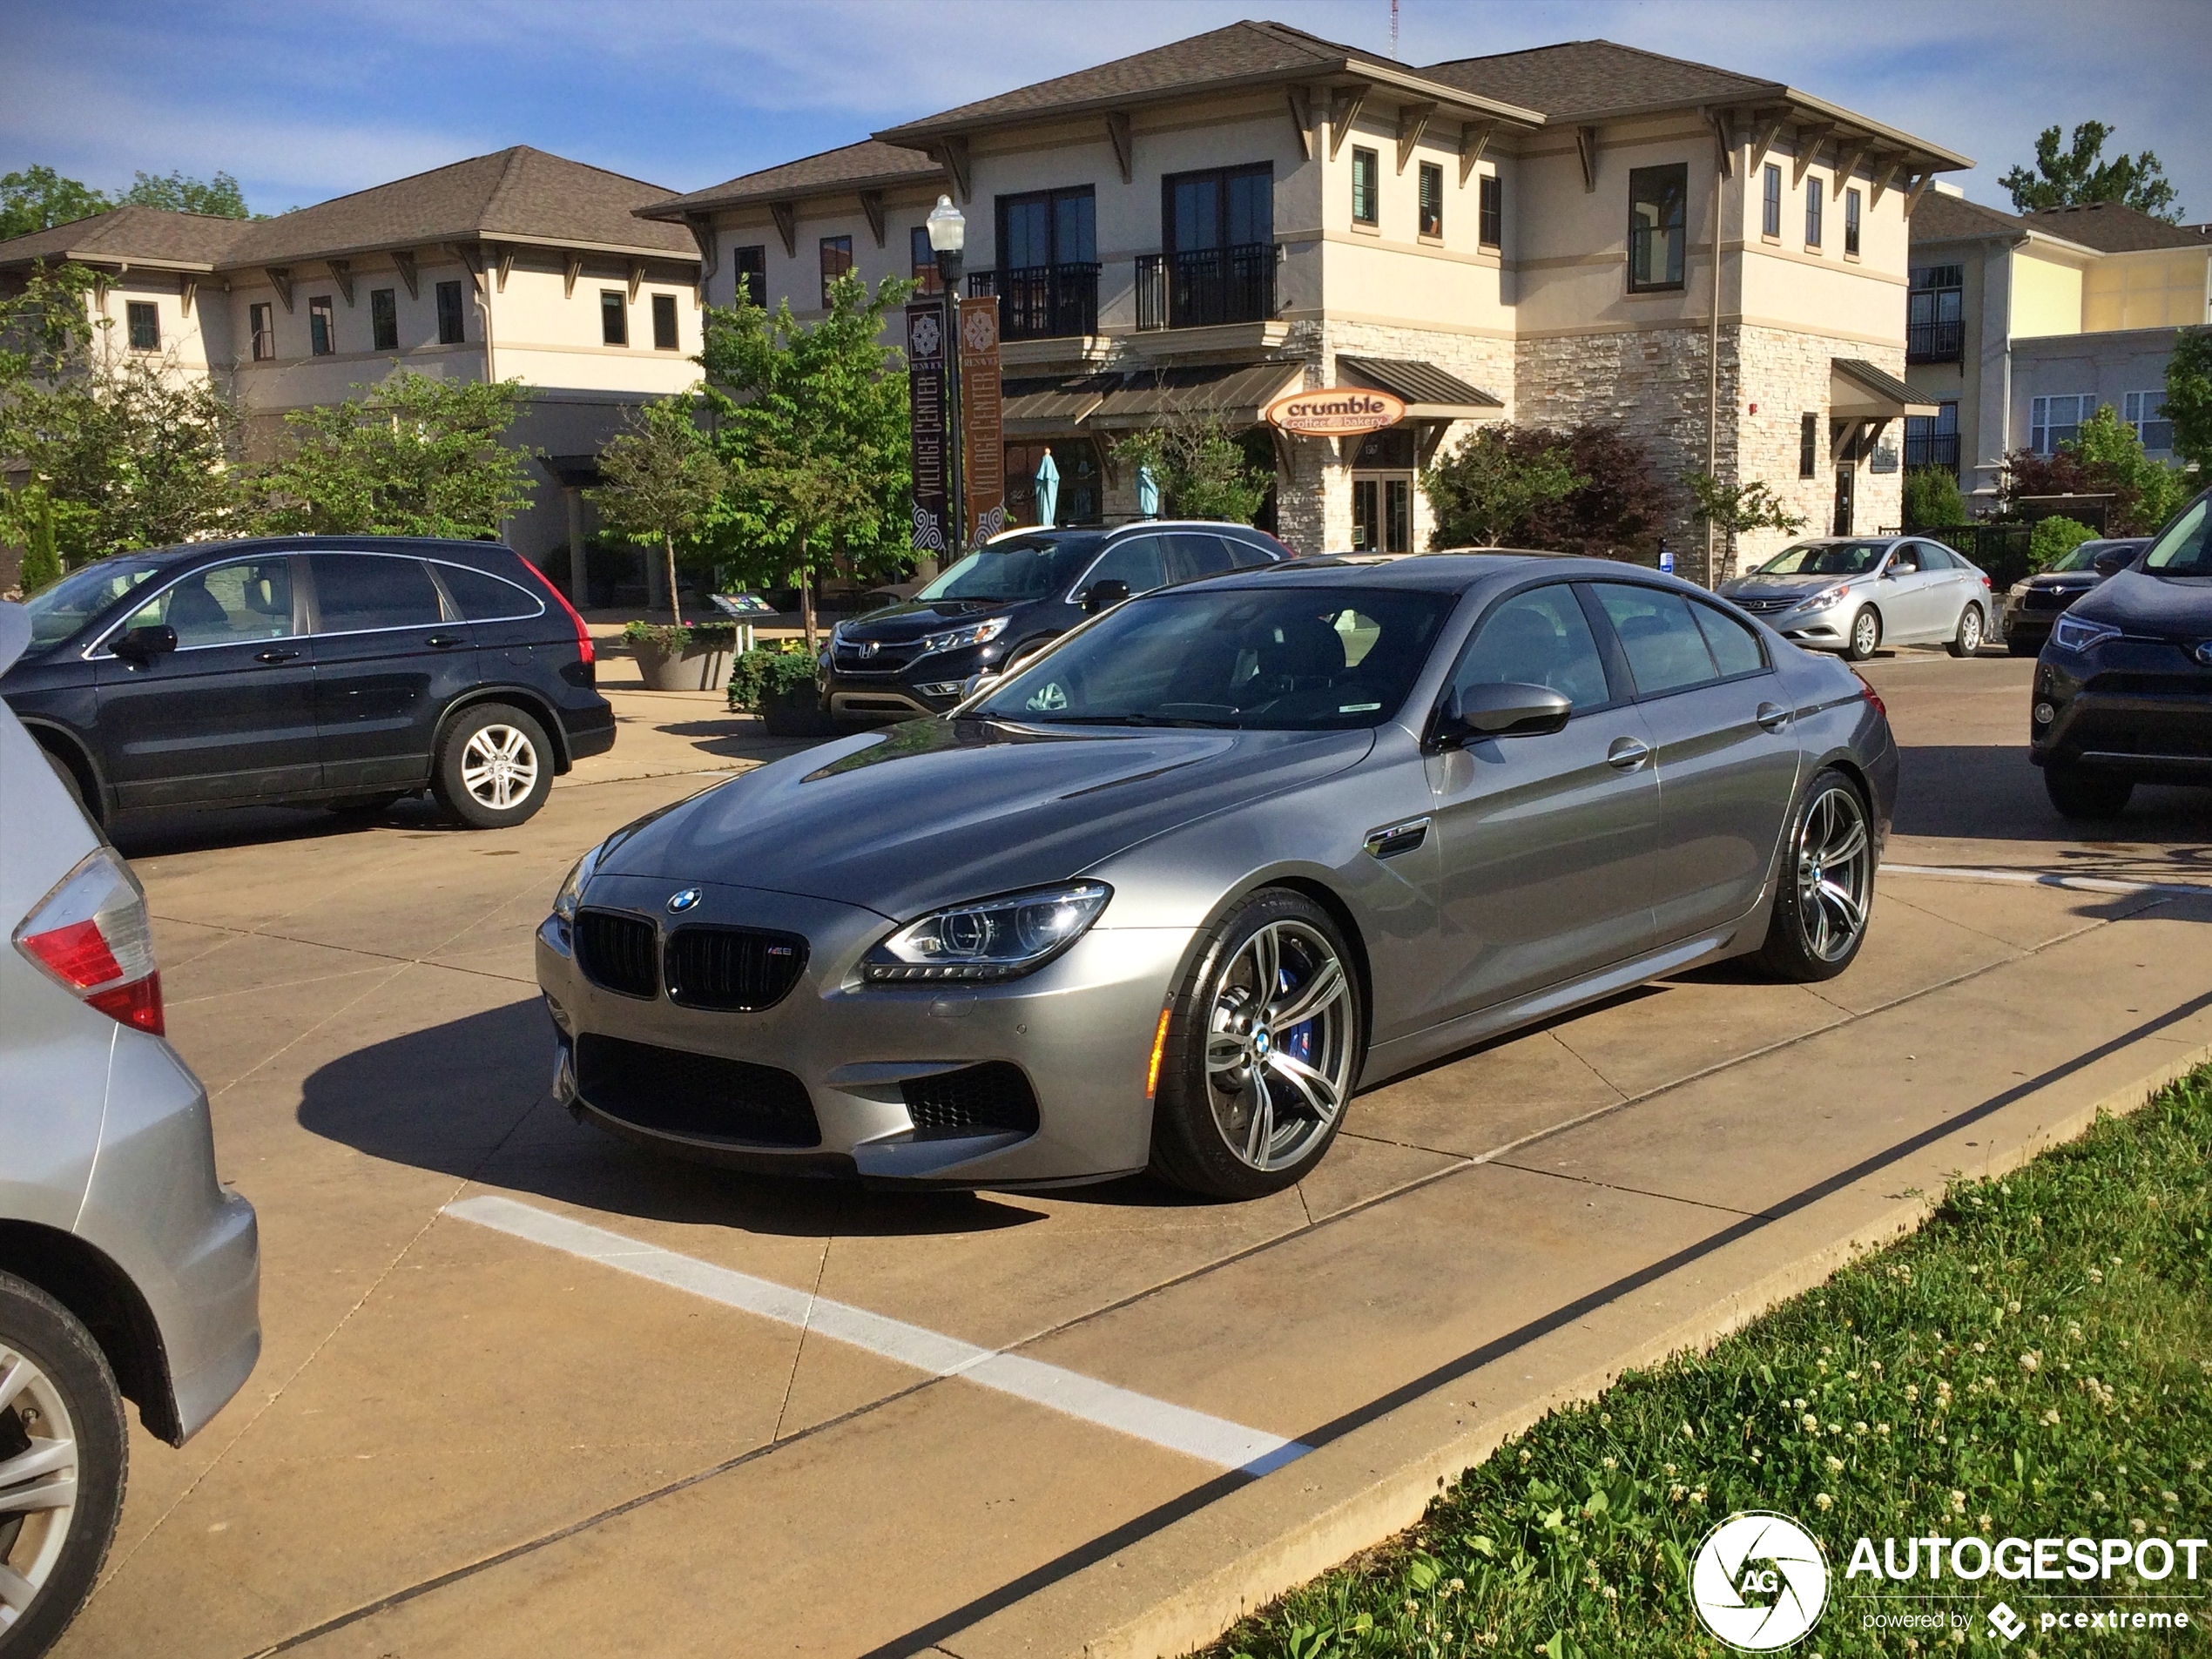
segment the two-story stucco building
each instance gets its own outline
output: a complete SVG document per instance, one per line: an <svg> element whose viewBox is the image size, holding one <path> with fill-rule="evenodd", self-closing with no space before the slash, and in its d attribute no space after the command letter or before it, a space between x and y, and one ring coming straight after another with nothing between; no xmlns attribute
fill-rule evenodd
<svg viewBox="0 0 2212 1659"><path fill-rule="evenodd" d="M1048 446L1061 475L1062 517L1133 514L1136 481L1112 460L1118 435L1186 412L1211 411L1247 428L1281 392L1341 383L1392 391L1409 406L1405 423L1359 441L1276 437L1277 529L1302 549L1415 546L1430 534L1417 469L1476 422L1501 418L1553 427L1610 421L1644 439L1669 478L1692 468L1770 484L1818 529L1897 522L1898 419L1925 406L1904 384L1908 216L1936 174L1967 158L1777 82L1595 41L1412 68L1274 23L1243 23L880 132L868 140L639 208L641 215L689 226L705 253L708 300L726 304L740 288L808 315L834 273L934 279L922 220L942 192L967 215L967 287L1001 298L1008 479L1026 479ZM1705 543L1683 511L1669 531L1687 571L1703 571Z"/></svg>
<svg viewBox="0 0 2212 1659"><path fill-rule="evenodd" d="M243 415L250 448L266 449L287 412L354 398L399 365L444 379L520 380L532 393L512 440L536 451L541 485L529 509L507 527L509 538L529 557L580 550L583 514L577 489L596 477L596 457L630 405L692 385L700 341L699 251L686 229L635 213L670 194L665 189L519 145L260 221L237 221L129 206L0 244L0 280L37 261L74 261L91 270L97 354L110 363L133 354L184 374L219 377Z"/></svg>

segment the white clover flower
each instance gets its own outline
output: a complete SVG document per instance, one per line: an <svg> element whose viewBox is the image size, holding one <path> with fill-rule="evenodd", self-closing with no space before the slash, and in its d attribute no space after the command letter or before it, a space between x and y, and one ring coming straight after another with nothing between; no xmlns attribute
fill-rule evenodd
<svg viewBox="0 0 2212 1659"><path fill-rule="evenodd" d="M2027 1351L2021 1353L2019 1359L2019 1365L2024 1372L2033 1373L2040 1368L2041 1357L2039 1351Z"/></svg>
<svg viewBox="0 0 2212 1659"><path fill-rule="evenodd" d="M2134 1519L2130 1521L2131 1531L2137 1536L2141 1536L2148 1531L2147 1524L2143 1520Z"/></svg>
<svg viewBox="0 0 2212 1659"><path fill-rule="evenodd" d="M2060 1425L2062 1420L2059 1412L2055 1407L2047 1411L2040 1420L2046 1426L2056 1426Z"/></svg>
<svg viewBox="0 0 2212 1659"><path fill-rule="evenodd" d="M1817 1419L1812 1413L1807 1413L1800 1420L1803 1427L1809 1433L1817 1433L1819 1426Z"/></svg>
<svg viewBox="0 0 2212 1659"><path fill-rule="evenodd" d="M1609 1471L1617 1469L1618 1466L1617 1459L1608 1456L1602 1459L1602 1467Z"/></svg>
<svg viewBox="0 0 2212 1659"><path fill-rule="evenodd" d="M1834 1501L1831 1494L1822 1491L1817 1494L1815 1500L1816 1506L1824 1514L1833 1507Z"/></svg>
<svg viewBox="0 0 2212 1659"><path fill-rule="evenodd" d="M1845 1467L1844 1460L1831 1454L1824 1459L1825 1467L1831 1473L1839 1473Z"/></svg>
<svg viewBox="0 0 2212 1659"><path fill-rule="evenodd" d="M2022 1312L2022 1305L2019 1301L2013 1300L2006 1303L2006 1312L2011 1314L2017 1315Z"/></svg>

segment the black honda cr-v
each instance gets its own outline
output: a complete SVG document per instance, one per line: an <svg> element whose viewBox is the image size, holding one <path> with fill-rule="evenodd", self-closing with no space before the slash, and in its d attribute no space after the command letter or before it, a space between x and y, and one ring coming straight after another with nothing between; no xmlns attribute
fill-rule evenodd
<svg viewBox="0 0 2212 1659"><path fill-rule="evenodd" d="M544 802L554 774L613 745L613 711L594 688L594 650L582 619L529 563L509 548L489 543L373 537L292 537L196 544L116 556L80 568L29 599L33 643L0 681L0 692L97 818L151 806L324 803L342 809L376 810L428 787L455 818L480 829L521 823Z"/></svg>
<svg viewBox="0 0 2212 1659"><path fill-rule="evenodd" d="M1164 584L1291 558L1293 551L1264 531L1227 523L1146 521L1115 528L1033 529L1004 536L963 557L908 602L840 624L819 662L824 709L836 717L901 719L942 711L956 703L969 676L993 671L1082 621L1089 609Z"/></svg>

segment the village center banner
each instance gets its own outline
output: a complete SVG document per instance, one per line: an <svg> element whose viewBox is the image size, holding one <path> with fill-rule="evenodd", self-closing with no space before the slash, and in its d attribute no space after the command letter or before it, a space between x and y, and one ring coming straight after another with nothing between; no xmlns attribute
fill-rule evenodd
<svg viewBox="0 0 2212 1659"><path fill-rule="evenodd" d="M999 315L995 296L966 298L961 303L960 373L965 546L977 545L1005 529L1007 517L1002 433Z"/></svg>
<svg viewBox="0 0 2212 1659"><path fill-rule="evenodd" d="M940 304L933 300L907 305L905 314L910 397L913 525L911 545L918 554L941 556L948 552L950 535L946 410L946 350L943 313Z"/></svg>

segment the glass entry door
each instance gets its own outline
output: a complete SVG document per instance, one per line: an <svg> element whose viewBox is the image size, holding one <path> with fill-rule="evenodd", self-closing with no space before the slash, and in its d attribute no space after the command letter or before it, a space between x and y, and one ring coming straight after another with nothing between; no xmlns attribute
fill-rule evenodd
<svg viewBox="0 0 2212 1659"><path fill-rule="evenodd" d="M1412 551L1412 477L1404 475L1355 475L1352 482L1352 551L1403 553Z"/></svg>

